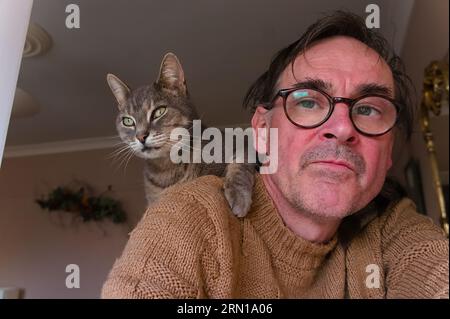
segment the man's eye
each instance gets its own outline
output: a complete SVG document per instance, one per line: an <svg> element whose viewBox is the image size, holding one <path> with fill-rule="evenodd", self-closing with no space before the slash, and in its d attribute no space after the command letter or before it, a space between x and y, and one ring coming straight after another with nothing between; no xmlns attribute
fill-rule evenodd
<svg viewBox="0 0 450 319"><path fill-rule="evenodd" d="M375 108L370 106L364 105L363 106L359 106L355 108L357 109L355 110L357 115L372 116L378 115L381 113Z"/></svg>
<svg viewBox="0 0 450 319"><path fill-rule="evenodd" d="M167 109L166 107L160 107L154 111L154 119L156 119L160 117L165 114L165 113Z"/></svg>
<svg viewBox="0 0 450 319"><path fill-rule="evenodd" d="M298 107L302 109L311 110L318 109L321 105L314 99L299 99L295 101L296 108L297 107Z"/></svg>
<svg viewBox="0 0 450 319"><path fill-rule="evenodd" d="M317 105L316 101L312 100L302 100L297 102L297 105L303 107L303 108L312 109L317 106Z"/></svg>
<svg viewBox="0 0 450 319"><path fill-rule="evenodd" d="M122 121L123 125L127 127L131 127L135 125L134 120L129 117L123 117Z"/></svg>

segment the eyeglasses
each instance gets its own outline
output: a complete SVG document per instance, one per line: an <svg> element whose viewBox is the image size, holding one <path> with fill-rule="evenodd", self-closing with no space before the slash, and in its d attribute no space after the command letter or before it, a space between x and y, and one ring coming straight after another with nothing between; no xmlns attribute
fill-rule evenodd
<svg viewBox="0 0 450 319"><path fill-rule="evenodd" d="M395 101L385 96L376 94L364 95L354 99L339 97L332 97L325 92L318 89L300 88L291 88L278 91L273 101L279 96L283 98L283 104L285 113L290 122L299 127L306 128L314 128L319 126L326 122L332 114L336 103L345 103L349 108L350 119L357 131L365 135L372 136L379 136L384 134L391 130L397 122L398 108Z"/></svg>

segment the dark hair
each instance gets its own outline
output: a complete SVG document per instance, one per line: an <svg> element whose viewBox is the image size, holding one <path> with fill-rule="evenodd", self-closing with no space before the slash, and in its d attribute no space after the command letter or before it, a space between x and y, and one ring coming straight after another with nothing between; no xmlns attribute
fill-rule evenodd
<svg viewBox="0 0 450 319"><path fill-rule="evenodd" d="M336 11L329 15L323 17L309 27L302 37L277 53L272 60L268 70L263 73L252 85L248 91L244 99L244 107L249 108L254 112L258 104L264 104L267 108L271 108L270 102L276 94L276 87L278 79L287 66L293 62L300 53L305 52L310 45L320 40L335 36L348 36L357 39L378 53L388 64L393 74L395 89L395 100L399 108L398 125L403 129L407 140L411 136L415 111L413 94L415 93L410 78L406 75L402 61L394 52L388 44L384 37L372 29L367 28L363 19L352 13L341 11Z"/></svg>

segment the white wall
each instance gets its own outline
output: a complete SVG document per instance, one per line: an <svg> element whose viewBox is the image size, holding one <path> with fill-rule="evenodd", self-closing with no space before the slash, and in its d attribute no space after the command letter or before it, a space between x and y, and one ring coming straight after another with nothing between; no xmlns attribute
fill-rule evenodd
<svg viewBox="0 0 450 319"><path fill-rule="evenodd" d="M0 287L16 286L25 289L25 298L98 298L101 287L114 261L120 254L128 238L128 233L137 222L145 208L141 162L137 160L130 162L125 173L123 168L117 169L107 157L111 150L79 152L51 155L4 159L0 174ZM117 225L110 222L100 223L101 228L94 223L70 225L68 217L60 219L61 213L42 211L33 201L58 186L68 184L74 179L82 180L92 185L99 192L106 190L108 185L112 185L114 198L121 200L130 218L129 225ZM80 289L67 289L65 285L65 266L73 263L79 265L81 274Z"/></svg>

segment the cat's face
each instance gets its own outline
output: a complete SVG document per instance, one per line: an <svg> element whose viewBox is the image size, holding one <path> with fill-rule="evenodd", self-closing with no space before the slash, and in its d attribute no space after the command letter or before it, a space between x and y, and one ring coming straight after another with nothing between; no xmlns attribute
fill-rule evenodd
<svg viewBox="0 0 450 319"><path fill-rule="evenodd" d="M190 128L193 117L193 113L188 111L193 108L189 104L186 96L172 94L165 92L156 86L145 86L132 91L123 108L120 109L116 121L116 127L120 137L125 143L127 143L137 156L147 159L152 159L162 157L168 157L172 144L170 140L170 135L173 129L180 127Z"/></svg>
<svg viewBox="0 0 450 319"><path fill-rule="evenodd" d="M167 54L163 60L158 80L151 86L144 86L131 91L123 82L113 75L108 75L108 83L118 102L119 112L116 121L116 127L120 137L133 151L136 156L147 159L168 158L174 142L169 140L172 130L178 127L191 128L192 120L197 118L195 110L189 99L181 66L174 54Z"/></svg>

